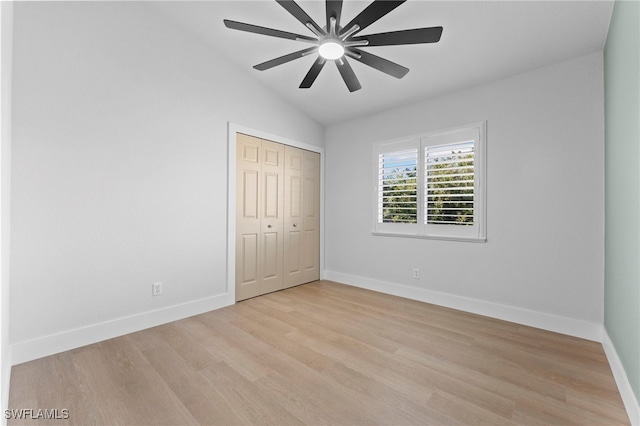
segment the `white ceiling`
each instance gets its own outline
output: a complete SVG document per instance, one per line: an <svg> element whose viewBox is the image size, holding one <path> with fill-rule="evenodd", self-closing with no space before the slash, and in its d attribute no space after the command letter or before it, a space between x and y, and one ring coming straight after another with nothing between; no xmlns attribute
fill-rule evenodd
<svg viewBox="0 0 640 426"><path fill-rule="evenodd" d="M237 1L153 2L145 4L211 45L224 60L234 63L285 99L321 123L328 125L469 87L603 50L613 5L612 1L439 1L410 0L362 31L362 35L404 29L437 26L445 27L439 44L373 47L364 49L409 68L411 72L399 80L352 60L351 64L363 88L353 94L348 91L335 66L327 63L311 89L298 89L299 84L316 58L312 55L265 71L254 70L252 66L270 59L308 47L305 43L227 29L221 20L229 19L311 36L311 32L273 0ZM297 2L322 27L324 20L324 1L307 0ZM356 0L344 0L341 22L346 23L370 3Z"/></svg>

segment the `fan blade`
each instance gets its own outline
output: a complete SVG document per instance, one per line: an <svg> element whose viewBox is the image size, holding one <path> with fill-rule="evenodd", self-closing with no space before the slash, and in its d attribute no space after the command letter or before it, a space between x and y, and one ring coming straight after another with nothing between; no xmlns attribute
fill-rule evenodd
<svg viewBox="0 0 640 426"><path fill-rule="evenodd" d="M284 8L298 20L304 25L317 35L321 35L326 34L322 28L296 3L292 0L276 0L278 4L279 4ZM310 25L314 28L313 29L308 27L308 23Z"/></svg>
<svg viewBox="0 0 640 426"><path fill-rule="evenodd" d="M225 19L224 22L225 26L232 29L248 32L270 36L294 40L301 39L312 41L316 41L317 39L310 37L288 32L254 25Z"/></svg>
<svg viewBox="0 0 640 426"><path fill-rule="evenodd" d="M407 0L375 0L350 22L346 25L342 27L343 33L347 31L357 24L359 28L357 32L362 30L387 14L405 2Z"/></svg>
<svg viewBox="0 0 640 426"><path fill-rule="evenodd" d="M262 71L269 69L274 67L303 57L318 49L314 45L314 47L308 48L279 57L262 63L254 66L255 69Z"/></svg>
<svg viewBox="0 0 640 426"><path fill-rule="evenodd" d="M320 56L318 57L304 78L302 82L298 88L310 88L316 79L326 62L326 60Z"/></svg>
<svg viewBox="0 0 640 426"><path fill-rule="evenodd" d="M350 41L357 41L366 40L369 42L366 46L410 45L408 44L435 43L439 41L444 27L430 27L428 28L422 28L381 33L355 37L351 38Z"/></svg>
<svg viewBox="0 0 640 426"><path fill-rule="evenodd" d="M409 71L409 69L398 64L388 60L356 48L351 48L347 51L350 57L362 63L389 75L399 79L405 76Z"/></svg>
<svg viewBox="0 0 640 426"><path fill-rule="evenodd" d="M361 86L351 67L347 61L346 57L342 57L341 61L335 61L339 71L350 92L353 92L361 89Z"/></svg>
<svg viewBox="0 0 640 426"><path fill-rule="evenodd" d="M330 28L330 19L332 16L336 18L336 32L339 32L340 19L341 15L342 5L342 0L326 0L326 24L327 32Z"/></svg>

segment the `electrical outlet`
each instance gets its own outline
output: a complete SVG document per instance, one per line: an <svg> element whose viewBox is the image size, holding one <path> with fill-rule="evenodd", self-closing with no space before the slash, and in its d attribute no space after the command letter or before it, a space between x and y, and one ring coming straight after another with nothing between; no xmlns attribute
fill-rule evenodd
<svg viewBox="0 0 640 426"><path fill-rule="evenodd" d="M152 284L152 295L154 296L158 296L162 294L162 282L157 282Z"/></svg>
<svg viewBox="0 0 640 426"><path fill-rule="evenodd" d="M415 279L419 279L420 277L420 273L419 269L415 268L414 270L413 268L413 278Z"/></svg>

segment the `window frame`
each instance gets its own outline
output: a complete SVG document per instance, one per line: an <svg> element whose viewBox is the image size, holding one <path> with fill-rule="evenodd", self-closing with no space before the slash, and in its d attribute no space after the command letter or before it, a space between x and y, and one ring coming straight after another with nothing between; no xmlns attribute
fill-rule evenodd
<svg viewBox="0 0 640 426"><path fill-rule="evenodd" d="M486 242L486 121L440 130L422 133L417 135L376 143L373 150L374 170L373 213L374 211L372 234L376 236L388 236L474 242ZM427 224L425 210L425 202L427 189L426 170L426 152L428 147L438 146L470 141L472 138L474 143L474 225ZM399 152L408 149L417 149L418 153L417 178L417 208L418 222L414 224L379 222L379 212L381 196L379 189L380 174L379 169L380 154Z"/></svg>

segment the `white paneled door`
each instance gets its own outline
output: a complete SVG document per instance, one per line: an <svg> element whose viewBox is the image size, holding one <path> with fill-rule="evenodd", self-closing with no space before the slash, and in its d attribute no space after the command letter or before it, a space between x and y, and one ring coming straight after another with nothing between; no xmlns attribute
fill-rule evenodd
<svg viewBox="0 0 640 426"><path fill-rule="evenodd" d="M302 254L303 250L304 227L303 204L303 170L304 150L289 146L285 146L284 222L284 250L285 254L284 263L284 287L287 288L304 283L304 258Z"/></svg>
<svg viewBox="0 0 640 426"><path fill-rule="evenodd" d="M237 301L312 281L319 279L319 174L320 154L238 133L237 140L236 297Z"/></svg>
<svg viewBox="0 0 640 426"><path fill-rule="evenodd" d="M319 201L320 199L320 156L316 153L305 151L303 159L303 176L304 180L303 191L303 206L304 226L303 247L304 261L303 282L309 282L319 279L320 272L319 263L319 249L320 245L319 241L320 211Z"/></svg>

